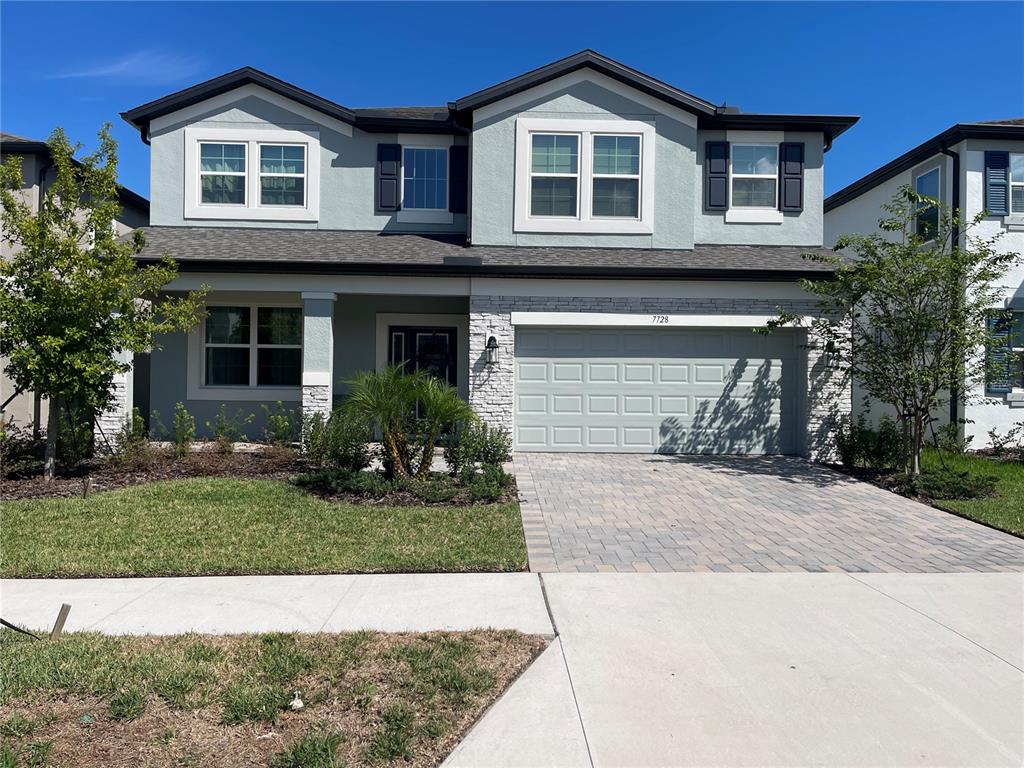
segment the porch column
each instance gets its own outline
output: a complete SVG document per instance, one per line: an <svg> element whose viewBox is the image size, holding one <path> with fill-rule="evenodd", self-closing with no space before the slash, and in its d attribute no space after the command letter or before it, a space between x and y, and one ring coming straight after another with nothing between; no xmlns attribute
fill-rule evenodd
<svg viewBox="0 0 1024 768"><path fill-rule="evenodd" d="M480 417L492 427L501 427L511 432L513 428L513 403L514 391L515 335L511 320L512 300L503 297L473 296L470 300L468 365L470 374L469 403ZM498 359L496 363L487 364L486 342L493 336L498 344Z"/></svg>
<svg viewBox="0 0 1024 768"><path fill-rule="evenodd" d="M111 399L106 409L97 416L97 423L103 435L97 435L95 442L97 451L106 452L108 444L111 448L116 449L115 439L123 426L131 417L133 406L133 370L131 366L133 362L133 353L121 351L114 356L116 360L129 366L127 371L117 374L113 379Z"/></svg>
<svg viewBox="0 0 1024 768"><path fill-rule="evenodd" d="M333 293L302 292L303 322L302 413L304 418L316 413L328 416L332 410L333 388L333 354L334 348L333 327L334 303L337 296Z"/></svg>
<svg viewBox="0 0 1024 768"><path fill-rule="evenodd" d="M810 328L807 333L807 430L806 451L807 457L817 461L833 461L838 458L835 436L835 432L842 420L852 413L852 384L847 374L831 362L824 340Z"/></svg>

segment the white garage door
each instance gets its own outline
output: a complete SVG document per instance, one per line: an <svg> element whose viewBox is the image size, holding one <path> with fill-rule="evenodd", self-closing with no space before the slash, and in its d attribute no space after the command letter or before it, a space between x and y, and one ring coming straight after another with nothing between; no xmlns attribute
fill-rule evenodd
<svg viewBox="0 0 1024 768"><path fill-rule="evenodd" d="M518 450L754 454L799 452L801 393L800 350L795 332L780 331L763 337L747 329L674 329L544 328L519 328L515 344L515 442Z"/></svg>

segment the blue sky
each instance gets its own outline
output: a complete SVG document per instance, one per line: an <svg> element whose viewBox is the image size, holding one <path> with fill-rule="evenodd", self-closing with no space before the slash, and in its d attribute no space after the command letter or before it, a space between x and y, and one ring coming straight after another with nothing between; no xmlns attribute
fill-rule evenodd
<svg viewBox="0 0 1024 768"><path fill-rule="evenodd" d="M711 102L737 104L745 111L858 114L862 121L838 140L825 163L828 194L954 123L1024 116L1024 2L804 3L336 3L50 3L2 1L0 14L0 129L33 138L45 138L57 124L89 148L101 123L111 121L121 146L121 181L132 189L148 195L148 149L118 112L244 65L252 65L348 107L442 104L588 46Z"/></svg>

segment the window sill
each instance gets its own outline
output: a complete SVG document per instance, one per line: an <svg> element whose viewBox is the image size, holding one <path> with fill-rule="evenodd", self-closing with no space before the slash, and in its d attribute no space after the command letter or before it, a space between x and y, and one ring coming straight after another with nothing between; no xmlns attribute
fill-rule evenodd
<svg viewBox="0 0 1024 768"><path fill-rule="evenodd" d="M452 224L454 220L454 215L450 212L442 210L428 210L402 209L397 212L397 221L401 223L419 223L442 224Z"/></svg>
<svg viewBox="0 0 1024 768"><path fill-rule="evenodd" d="M730 208L725 212L725 221L728 223L750 223L773 224L782 224L784 220L784 216L782 212L777 210Z"/></svg>
<svg viewBox="0 0 1024 768"><path fill-rule="evenodd" d="M300 387L229 387L201 386L197 388L189 387L187 394L189 400L229 402L233 401L256 402L274 402L279 400L283 402L300 402L302 398Z"/></svg>
<svg viewBox="0 0 1024 768"><path fill-rule="evenodd" d="M184 219L195 219L253 221L301 221L316 222L318 218L317 212L306 208L267 208L232 206L201 205L186 207Z"/></svg>
<svg viewBox="0 0 1024 768"><path fill-rule="evenodd" d="M550 218L527 218L515 223L514 231L520 233L553 233L576 234L653 234L653 225L649 222L634 220L595 219L589 220Z"/></svg>
<svg viewBox="0 0 1024 768"><path fill-rule="evenodd" d="M1024 231L1024 214L1011 214L1003 217L1003 225L1010 231Z"/></svg>

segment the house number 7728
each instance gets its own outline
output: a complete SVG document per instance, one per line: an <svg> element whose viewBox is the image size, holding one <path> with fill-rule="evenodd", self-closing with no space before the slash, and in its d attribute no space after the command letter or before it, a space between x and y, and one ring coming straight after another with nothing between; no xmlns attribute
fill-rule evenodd
<svg viewBox="0 0 1024 768"><path fill-rule="evenodd" d="M652 315L651 320L653 324L668 324L668 316L664 315Z"/></svg>

